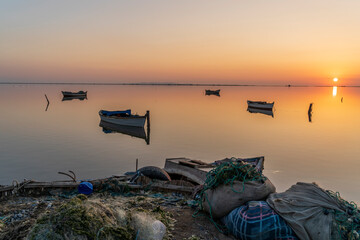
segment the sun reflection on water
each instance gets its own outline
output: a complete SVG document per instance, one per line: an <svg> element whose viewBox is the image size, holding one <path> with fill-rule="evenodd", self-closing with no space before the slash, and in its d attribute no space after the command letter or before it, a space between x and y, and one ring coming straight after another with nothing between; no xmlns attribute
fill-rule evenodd
<svg viewBox="0 0 360 240"><path fill-rule="evenodd" d="M333 96L334 98L337 94L337 86L333 86Z"/></svg>

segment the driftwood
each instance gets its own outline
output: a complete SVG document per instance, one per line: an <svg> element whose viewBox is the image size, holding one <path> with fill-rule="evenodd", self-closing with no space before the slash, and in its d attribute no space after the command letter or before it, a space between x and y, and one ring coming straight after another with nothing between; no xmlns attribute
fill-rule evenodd
<svg viewBox="0 0 360 240"><path fill-rule="evenodd" d="M81 182L67 181L38 182L31 180L26 180L21 183L17 183L11 186L0 187L0 198L7 197L21 193L27 193L32 190L39 190L39 192L43 192L44 190L55 189L76 189ZM170 191L186 193L192 194L194 187L173 185L165 181L154 182L146 185L136 185L128 184L127 182L131 176L113 176L113 177L88 181L94 183L97 181L99 182L114 179L121 182L119 185L132 190L149 190Z"/></svg>
<svg viewBox="0 0 360 240"><path fill-rule="evenodd" d="M67 173L62 172L58 172L58 174L59 174L65 175L69 177L74 181L72 182L76 182L76 176L74 172L70 170L68 171L73 175L71 175Z"/></svg>

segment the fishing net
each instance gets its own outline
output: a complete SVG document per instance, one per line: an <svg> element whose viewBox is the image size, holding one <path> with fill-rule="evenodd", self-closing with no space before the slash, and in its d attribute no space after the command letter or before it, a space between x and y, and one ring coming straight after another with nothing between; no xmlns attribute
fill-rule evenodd
<svg viewBox="0 0 360 240"><path fill-rule="evenodd" d="M122 180L120 180L115 177L110 177L110 178L99 180L90 181L93 185L94 191L97 192L108 192L112 195L115 196L122 195L128 193L130 189L129 188L127 184Z"/></svg>
<svg viewBox="0 0 360 240"><path fill-rule="evenodd" d="M208 212L211 220L219 230L223 232L219 224L216 223L214 219L224 217L234 209L251 200L260 200L266 198L270 193L275 192L275 188L267 178L252 165L241 161L237 162L225 162L207 173L206 180L203 187L198 196L199 210L193 214L194 218L198 215L200 210Z"/></svg>
<svg viewBox="0 0 360 240"><path fill-rule="evenodd" d="M253 165L245 163L241 161L239 162L226 162L220 165L212 170L207 174L206 179L204 186L204 192L208 189L213 189L222 184L229 184L232 186L234 181L242 181L243 185L247 182L251 181L255 181L266 180L267 178L260 173ZM238 192L235 189L234 192Z"/></svg>
<svg viewBox="0 0 360 240"><path fill-rule="evenodd" d="M360 239L360 211L356 203L352 201L350 202L346 201L340 196L339 192L335 192L329 190L325 191L333 198L337 201L344 211L332 210L335 220L337 226L338 232L342 239Z"/></svg>

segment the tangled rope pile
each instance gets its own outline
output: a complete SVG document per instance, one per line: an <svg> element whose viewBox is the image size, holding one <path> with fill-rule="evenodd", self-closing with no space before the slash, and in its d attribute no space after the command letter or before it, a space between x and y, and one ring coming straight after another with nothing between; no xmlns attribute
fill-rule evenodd
<svg viewBox="0 0 360 240"><path fill-rule="evenodd" d="M325 191L340 204L344 210L344 212L334 210L333 212L338 229L338 231L342 239L349 239L351 240L360 239L360 211L357 206L358 205L354 202L349 202L345 200L340 196L339 192L334 192L329 190Z"/></svg>
<svg viewBox="0 0 360 240"><path fill-rule="evenodd" d="M203 200L207 201L207 202L210 207L210 219L220 232L224 232L224 229L221 229L222 227L214 221L212 214L211 205L207 197L206 191L210 189L214 189L220 185L230 185L233 192L236 193L242 193L244 190L246 182L255 181L265 181L267 178L252 165L241 161L238 162L225 162L220 165L207 173L205 182L202 189L199 194L199 197L197 201L199 208L193 215L193 217L199 216L199 211L203 210ZM234 181L238 181L242 183L242 187L243 187L241 191L236 191L233 187Z"/></svg>

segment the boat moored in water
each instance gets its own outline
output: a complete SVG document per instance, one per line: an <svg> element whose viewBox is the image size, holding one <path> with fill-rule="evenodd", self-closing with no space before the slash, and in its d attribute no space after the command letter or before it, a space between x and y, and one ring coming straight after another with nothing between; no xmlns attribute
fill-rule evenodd
<svg viewBox="0 0 360 240"><path fill-rule="evenodd" d="M253 108L267 110L272 110L274 105L274 102L270 103L268 103L264 101L251 101L249 100L247 101L248 105L249 108Z"/></svg>
<svg viewBox="0 0 360 240"><path fill-rule="evenodd" d="M149 112L147 111L146 115L142 116L138 115L134 115L132 114L130 109L122 111L111 111L101 110L99 111L99 115L102 121L110 123L115 124L126 126L140 127L144 127L145 122L148 118L149 116Z"/></svg>
<svg viewBox="0 0 360 240"><path fill-rule="evenodd" d="M86 98L87 94L87 91L69 92L71 91L62 91L63 96L66 97L80 97L78 98L82 97Z"/></svg>

